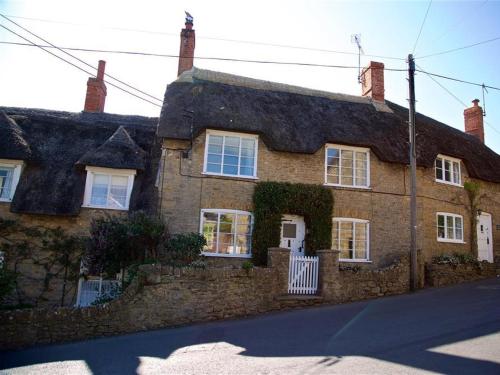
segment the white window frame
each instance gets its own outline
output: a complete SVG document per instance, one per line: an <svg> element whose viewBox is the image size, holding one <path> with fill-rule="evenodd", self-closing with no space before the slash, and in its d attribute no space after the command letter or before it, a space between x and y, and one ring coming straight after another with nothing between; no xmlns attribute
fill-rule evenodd
<svg viewBox="0 0 500 375"><path fill-rule="evenodd" d="M84 200L82 207L91 208L103 209L110 210L114 210L127 211L129 208L131 194L133 187L134 179L136 174L136 170L132 169L120 169L86 166L86 170L87 172L85 189ZM110 176L115 176L128 177L126 204L125 208L119 208L95 205L91 204L92 187L95 174L104 174ZM108 190L108 196L109 194L109 188Z"/></svg>
<svg viewBox="0 0 500 375"><path fill-rule="evenodd" d="M370 174L370 148L348 146L335 144L325 144L324 179L324 185L329 186L346 187L360 189L371 189ZM362 152L366 153L367 159L367 171L366 186L362 185L356 185L355 181L356 179L355 173L353 167L353 185L347 185L341 183L342 179L341 174L342 170L341 161L340 157L339 170L339 183L337 184L328 182L328 150L333 148L341 150L351 151L355 152L353 154L354 166L356 161L355 154L357 152Z"/></svg>
<svg viewBox="0 0 500 375"><path fill-rule="evenodd" d="M434 162L434 171L435 181L441 183L456 186L463 187L462 182L461 164L461 159L455 158L440 154L438 154ZM445 181L445 175L444 162L448 160L451 164L451 168L450 173L451 181ZM438 179L437 176L436 162L439 157L442 161L441 166L443 177L442 179ZM459 183L453 182L454 178L454 174L453 163L458 163Z"/></svg>
<svg viewBox="0 0 500 375"><path fill-rule="evenodd" d="M11 202L13 198L24 166L24 162L22 160L18 160L0 159L0 167L14 168L12 179L12 183L10 189L10 193L8 198L0 198L0 202Z"/></svg>
<svg viewBox="0 0 500 375"><path fill-rule="evenodd" d="M360 259L340 258L339 254L339 262L358 263L373 263L370 259L370 221L365 219L350 218L342 217L332 217L332 224L335 224L337 222L343 222L362 223L366 224L366 258ZM355 238L356 229L354 225L353 228L353 238ZM332 238L333 236L333 226L332 228ZM356 251L354 248L354 253ZM340 235L339 240L340 242Z"/></svg>
<svg viewBox="0 0 500 375"><path fill-rule="evenodd" d="M204 213L212 213L223 214L228 213L242 215L250 215L250 225L252 240L253 238L253 233L254 217L252 213L247 211L227 209L201 209L200 218L200 234L203 235L203 221ZM202 251L202 255L206 256L219 257L245 258L252 258L252 249L250 246L250 254L234 254L216 253L206 252ZM217 233L219 233L220 220L218 218L217 229ZM217 244L216 246L218 251L218 247L219 236L217 236ZM233 241L234 244L234 238Z"/></svg>
<svg viewBox="0 0 500 375"><path fill-rule="evenodd" d="M465 244L464 237L464 222L463 217L462 215L445 212L437 212L436 215L436 231L437 241L440 242L457 243L461 244ZM447 235L446 224L447 220L446 217L453 217L453 232L455 237L456 231L456 226L455 222L457 217L461 218L462 224L462 239L454 239L456 238L451 239L446 237ZM441 238L439 237L438 218L440 216L444 216L445 218L445 238Z"/></svg>
<svg viewBox="0 0 500 375"><path fill-rule="evenodd" d="M207 130L206 133L203 170L202 174L207 175L221 176L228 177L250 179L258 179L257 174L258 147L259 135L253 134L233 132L214 130ZM238 159L238 174L225 174L222 172L223 168L223 159L222 162L221 173L209 172L207 170L208 154L209 136L211 135L216 135L226 137L228 136L240 138L240 143ZM253 169L254 172L252 176L244 175L239 174L240 167L241 153L241 138L246 138L255 139L255 153ZM224 138L222 147L224 152L225 138Z"/></svg>

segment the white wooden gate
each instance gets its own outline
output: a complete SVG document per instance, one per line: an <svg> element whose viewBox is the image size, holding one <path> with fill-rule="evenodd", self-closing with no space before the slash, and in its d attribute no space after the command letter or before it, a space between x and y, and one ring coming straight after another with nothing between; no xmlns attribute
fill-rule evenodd
<svg viewBox="0 0 500 375"><path fill-rule="evenodd" d="M319 261L318 257L302 256L297 256L290 254L288 293L293 294L316 294L318 287L318 267Z"/></svg>
<svg viewBox="0 0 500 375"><path fill-rule="evenodd" d="M76 306L80 307L84 307L89 306L101 296L104 295L109 295L115 293L121 282L117 280L113 280L93 279L85 280L82 278L79 282L78 292Z"/></svg>

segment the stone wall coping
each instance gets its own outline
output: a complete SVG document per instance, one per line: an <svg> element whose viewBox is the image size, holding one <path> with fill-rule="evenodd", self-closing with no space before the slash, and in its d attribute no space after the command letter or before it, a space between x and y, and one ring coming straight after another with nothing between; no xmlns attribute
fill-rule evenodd
<svg viewBox="0 0 500 375"><path fill-rule="evenodd" d="M277 252L289 253L291 250L287 248L273 247L272 248L268 248L268 251Z"/></svg>

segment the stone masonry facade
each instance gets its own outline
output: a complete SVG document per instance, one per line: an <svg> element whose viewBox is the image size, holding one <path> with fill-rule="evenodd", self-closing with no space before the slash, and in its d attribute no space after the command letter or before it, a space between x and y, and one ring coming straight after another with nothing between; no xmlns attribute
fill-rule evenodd
<svg viewBox="0 0 500 375"><path fill-rule="evenodd" d="M193 140L192 147L189 142L170 139L165 139L163 145L165 153L161 191L161 210L172 233L183 232L196 232L200 230L200 209L230 209L252 211L252 196L256 181L269 181L324 184L325 147L311 155L271 151L259 138L257 168L257 180L207 175L203 175L206 133L203 132ZM409 252L409 167L399 164L382 162L370 151L370 189L330 187L334 196L334 206L332 217L354 218L370 220L370 263L363 263L364 267L376 268L390 264L394 259ZM463 187L435 182L434 168L418 168L417 174L418 184L417 192L418 212L418 248L427 262L437 254L471 251L471 225L470 206L467 193ZM479 181L481 188L480 209L492 215L493 252L496 263L500 262L500 184ZM449 243L437 241L437 212L444 212L463 216L464 243ZM465 164L461 164L462 181L470 181ZM181 150L190 150L187 158Z"/></svg>

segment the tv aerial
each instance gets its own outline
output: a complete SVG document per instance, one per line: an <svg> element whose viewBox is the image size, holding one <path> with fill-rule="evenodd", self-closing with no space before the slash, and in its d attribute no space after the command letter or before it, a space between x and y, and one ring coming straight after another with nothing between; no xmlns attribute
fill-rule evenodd
<svg viewBox="0 0 500 375"><path fill-rule="evenodd" d="M358 83L362 83L361 74L361 54L364 54L364 52L361 45L361 34L354 34L352 35L351 36L351 43L356 44L358 48Z"/></svg>

